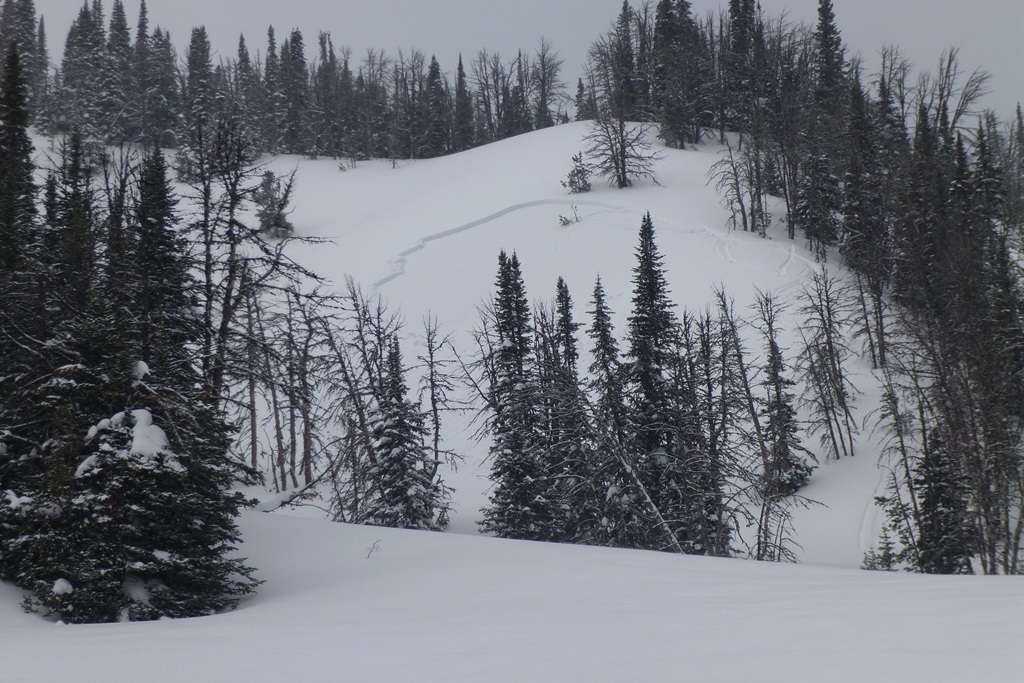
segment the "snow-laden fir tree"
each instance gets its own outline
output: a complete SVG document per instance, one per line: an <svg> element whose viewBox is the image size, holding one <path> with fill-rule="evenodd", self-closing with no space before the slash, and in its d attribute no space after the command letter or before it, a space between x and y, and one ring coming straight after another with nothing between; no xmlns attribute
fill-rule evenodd
<svg viewBox="0 0 1024 683"><path fill-rule="evenodd" d="M376 495L366 510L365 523L398 528L433 530L443 530L447 525L447 504L448 492L440 482L434 479L433 455L427 441L429 430L426 425L426 415L408 398L398 337L394 335L388 344L383 380L371 418L376 460L372 474Z"/></svg>
<svg viewBox="0 0 1024 683"><path fill-rule="evenodd" d="M239 536L234 520L245 500L229 490L240 476L240 465L228 455L228 427L214 405L205 402L198 364L188 351L196 348L199 336L190 261L178 229L163 158L157 153L122 177L139 179L126 195L138 200L122 207L123 195L104 197L110 215L101 215L84 166L81 144L73 138L47 201L54 225L42 235L57 247L32 266L54 282L71 282L77 289L50 287L39 328L50 335L15 380L3 402L4 422L15 426L4 434L3 496L0 500L0 575L31 593L25 605L75 623L205 615L230 607L257 585L250 568L232 553ZM23 328L11 332L23 345L36 343Z"/></svg>
<svg viewBox="0 0 1024 683"><path fill-rule="evenodd" d="M490 449L492 490L481 527L486 532L502 537L536 540L554 540L560 535L553 508L557 503L550 498L550 482L539 444L539 419L537 411L536 377L533 358L531 314L518 258L514 252L510 258L503 250L499 255L499 266L494 299L489 358L484 359L488 369L487 397L492 413L489 426L492 442Z"/></svg>
<svg viewBox="0 0 1024 683"><path fill-rule="evenodd" d="M768 458L764 465L764 497L786 496L796 492L806 484L813 469L804 456L808 452L802 447L799 435L800 430L795 405L796 398L793 389L796 383L788 376L783 352L779 345L777 317L780 308L771 295L758 294L758 306L765 345L764 375L762 386L766 396L763 409L765 414L764 437Z"/></svg>

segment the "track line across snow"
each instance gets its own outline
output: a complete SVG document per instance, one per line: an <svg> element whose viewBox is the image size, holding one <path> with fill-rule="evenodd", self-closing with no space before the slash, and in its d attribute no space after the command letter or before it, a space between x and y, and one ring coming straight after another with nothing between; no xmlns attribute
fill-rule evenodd
<svg viewBox="0 0 1024 683"><path fill-rule="evenodd" d="M373 288L378 289L405 274L406 266L408 257L422 250L430 243L468 231L486 224L509 214L522 210L539 206L593 206L618 211L624 211L622 207L591 201L577 201L566 199L542 199L515 204L499 211L465 224L429 235L420 239L414 246L407 248L388 261L396 266L393 272L372 284Z"/></svg>

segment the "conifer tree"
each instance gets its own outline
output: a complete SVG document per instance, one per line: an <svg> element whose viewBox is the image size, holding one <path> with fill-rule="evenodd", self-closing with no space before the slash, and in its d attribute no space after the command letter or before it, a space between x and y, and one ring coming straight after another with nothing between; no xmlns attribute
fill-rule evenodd
<svg viewBox="0 0 1024 683"><path fill-rule="evenodd" d="M491 478L494 485L481 527L484 531L502 537L538 540L555 540L559 532L549 493L550 485L542 453L538 452L538 417L536 413L537 399L531 345L531 316L518 259L515 253L509 258L503 250L499 255L499 265L493 309L493 348L490 360L488 401L493 412L490 424L491 441Z"/></svg>
<svg viewBox="0 0 1024 683"><path fill-rule="evenodd" d="M650 496L653 506L664 520L655 526L669 525L669 529L651 528L644 547L665 548L665 532L670 530L671 545L677 545L693 534L689 527L694 521L693 499L687 480L693 475L684 456L686 449L680 438L684 431L676 428L682 423L686 400L674 389L672 377L681 344L679 324L673 310L662 256L657 246L651 217L648 212L642 220L633 273L632 309L627 328L628 351L626 396L628 412L627 416L635 461L632 465Z"/></svg>
<svg viewBox="0 0 1024 683"><path fill-rule="evenodd" d="M578 354L575 335L580 325L573 318L571 297L565 280L559 277L556 287L556 295L553 310L539 304L535 315L538 403L538 413L540 417L540 442L549 483L547 497L551 500L559 539L564 542L595 542L599 535L596 526L601 517L600 485L595 483L597 475L588 408L577 369Z"/></svg>
<svg viewBox="0 0 1024 683"><path fill-rule="evenodd" d="M373 422L373 436L378 458L372 475L378 492L366 511L366 523L399 528L431 530L443 530L447 524L447 491L432 475L432 455L426 441L428 433L424 413L408 399L398 338L393 336L388 345L383 381L378 394Z"/></svg>
<svg viewBox="0 0 1024 683"><path fill-rule="evenodd" d="M796 384L786 373L787 368L778 340L779 329L777 325L778 305L770 295L758 294L758 304L766 350L765 354L763 386L766 396L764 407L765 416L764 437L768 458L764 465L764 497L786 496L793 494L807 483L813 468L801 455L806 450L801 446L793 388Z"/></svg>
<svg viewBox="0 0 1024 683"><path fill-rule="evenodd" d="M968 518L968 492L960 462L956 455L950 452L940 433L935 431L927 439L924 455L916 471L916 485L920 501L920 526L914 556L916 568L923 573L940 574L972 573L971 558L975 551L972 545L972 532Z"/></svg>
<svg viewBox="0 0 1024 683"><path fill-rule="evenodd" d="M841 37L836 23L832 0L818 0L818 21L814 35L815 45L816 97L818 102L827 112L834 113L842 99L844 71L844 57Z"/></svg>
<svg viewBox="0 0 1024 683"><path fill-rule="evenodd" d="M97 3L92 4L84 3L72 25L66 38L57 91L56 115L57 132L67 133L77 128L86 140L102 139L102 104L105 52L106 39L101 6Z"/></svg>
<svg viewBox="0 0 1024 683"><path fill-rule="evenodd" d="M666 403L668 393L666 372L677 335L678 322L673 312L662 256L656 244L653 222L648 212L642 220L636 254L637 262L633 270L633 306L627 330L631 403L631 422L636 430L640 449L644 457L650 457L656 450L670 451L672 447Z"/></svg>
<svg viewBox="0 0 1024 683"><path fill-rule="evenodd" d="M462 58L460 53L457 69L452 132L452 151L456 152L471 148L475 145L475 132L474 113L475 109L471 92L468 86Z"/></svg>
<svg viewBox="0 0 1024 683"><path fill-rule="evenodd" d="M117 234L113 229L103 233L80 142L74 135L48 201L54 226L53 272L77 290L62 287L52 292L54 305L47 307L49 339L23 389L28 399L16 443L20 464L3 482L10 492L0 505L0 575L32 593L25 605L75 623L208 615L234 604L257 585L243 561L227 557L239 539L234 520L244 500L228 491L239 476L239 466L228 454L228 429L223 417L202 401L197 362L187 353L198 341L185 243L170 236L174 223L162 158L155 154L138 176L142 185L131 192L144 205L129 212L137 230L119 246L99 243ZM121 290L115 306L111 283ZM129 257L137 271L123 267Z"/></svg>
<svg viewBox="0 0 1024 683"><path fill-rule="evenodd" d="M587 331L592 344L587 388L592 402L595 461L591 485L600 504L600 520L593 532L594 543L619 547L646 547L646 521L636 502L641 494L628 474L633 471L628 454L632 453L631 435L628 429L625 378L612 321L612 313L608 306L603 286L599 277L595 284L591 304L591 323Z"/></svg>
<svg viewBox="0 0 1024 683"><path fill-rule="evenodd" d="M450 140L448 95L437 58L432 56L426 78L424 98L424 132L422 148L418 156L428 158L445 155L449 150Z"/></svg>
<svg viewBox="0 0 1024 683"><path fill-rule="evenodd" d="M112 8L103 61L102 85L103 89L100 105L102 112L101 128L106 140L111 143L121 142L126 139L129 123L126 109L126 105L133 87L131 80L132 70L132 59L131 38L123 3L119 0L115 0Z"/></svg>
<svg viewBox="0 0 1024 683"><path fill-rule="evenodd" d="M180 125L179 142L178 172L182 178L189 181L202 177L208 170L216 124L216 113L214 107L215 95L210 43L205 28L201 26L193 29L186 57L186 70L183 94L183 114Z"/></svg>
<svg viewBox="0 0 1024 683"><path fill-rule="evenodd" d="M0 91L0 270L8 274L16 272L26 264L30 228L35 212L35 189L33 179L32 144L28 134L29 120L27 83L16 46L12 46L7 54Z"/></svg>
<svg viewBox="0 0 1024 683"><path fill-rule="evenodd" d="M307 123L309 94L308 89L308 80L303 35L296 28L282 44L281 49L279 88L281 96L282 124L282 138L283 152L294 154L305 154L310 148Z"/></svg>

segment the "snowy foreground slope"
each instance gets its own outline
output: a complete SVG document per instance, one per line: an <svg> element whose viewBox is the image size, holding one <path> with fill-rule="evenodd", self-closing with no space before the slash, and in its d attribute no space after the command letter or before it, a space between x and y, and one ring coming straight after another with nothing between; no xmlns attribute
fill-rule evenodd
<svg viewBox="0 0 1024 683"><path fill-rule="evenodd" d="M245 513L242 522L243 551L266 584L235 612L204 619L77 627L59 625L19 612L20 592L0 585L0 681L425 681L1024 681L1024 588L1017 577L934 577L857 571L865 550L876 542L881 519L872 502L884 479L869 421L863 427L857 457L820 465L805 493L824 505L800 511L794 523L802 565L773 565L652 553L495 540L476 536L476 523L487 498L486 444L474 443L468 419L451 419L447 439L467 460L445 479L456 487L452 533L434 534L349 526L306 519L315 509L289 514ZM291 252L300 262L339 285L350 275L369 293L379 292L407 321L406 358L414 358L421 318L432 312L464 351L481 302L492 293L499 248L518 251L531 298L552 299L557 275L566 277L583 324L595 276L601 274L621 339L630 302L633 255L642 214L650 209L676 302L695 311L711 303L715 285L723 284L742 314L759 288L790 300L818 265L779 232L770 240L726 230L726 216L706 178L717 149L667 150L656 168L659 182L619 192L595 182L594 193L571 198L560 185L586 129L573 123L442 159L418 162L362 162L342 173L337 161L284 158L270 162L278 173L299 168L293 220L300 234L331 240L327 244L297 245ZM860 418L872 410L872 378L861 369ZM580 221L562 228L558 216L575 217Z"/></svg>
<svg viewBox="0 0 1024 683"><path fill-rule="evenodd" d="M7 681L216 681L222 683L265 681L569 682L630 681L1019 681L1023 672L1024 592L1014 578L933 577L675 556L657 553L554 545L342 525L250 511L242 519L247 554L267 582L258 595L230 614L192 620L76 627L56 625L16 612L13 600L0 598L0 679Z"/></svg>

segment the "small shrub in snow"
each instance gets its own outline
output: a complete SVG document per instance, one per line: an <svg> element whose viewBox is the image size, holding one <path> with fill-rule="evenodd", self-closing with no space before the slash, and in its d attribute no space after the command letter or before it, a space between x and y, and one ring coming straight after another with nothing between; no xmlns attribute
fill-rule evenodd
<svg viewBox="0 0 1024 683"><path fill-rule="evenodd" d="M569 172L566 180L562 181L562 185L570 191L570 194L578 194L588 192L591 190L590 176L591 172L590 166L584 161L582 151L572 157L573 167Z"/></svg>

